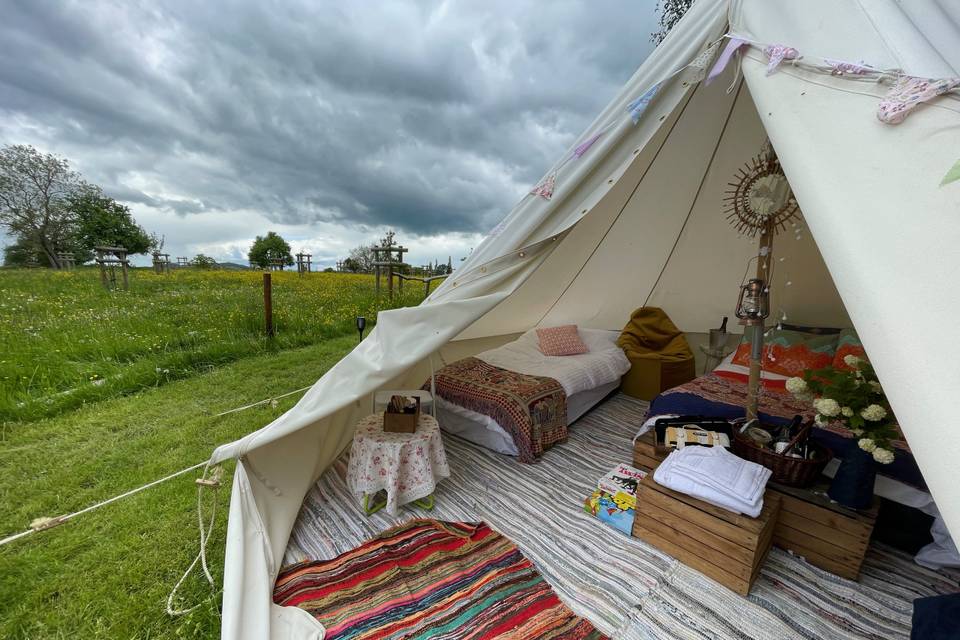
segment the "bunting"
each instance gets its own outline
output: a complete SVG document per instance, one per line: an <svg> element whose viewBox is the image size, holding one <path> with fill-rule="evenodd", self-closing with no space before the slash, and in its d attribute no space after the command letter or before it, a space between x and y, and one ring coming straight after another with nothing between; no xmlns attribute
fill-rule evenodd
<svg viewBox="0 0 960 640"><path fill-rule="evenodd" d="M781 63L785 60L795 60L799 58L799 52L794 48L778 44L773 44L764 48L764 52L768 58L768 62L766 75L769 76L773 74Z"/></svg>
<svg viewBox="0 0 960 640"><path fill-rule="evenodd" d="M825 59L825 63L831 68L831 75L837 76L850 75L866 75L874 70L862 61L859 63L852 63L839 60Z"/></svg>
<svg viewBox="0 0 960 640"><path fill-rule="evenodd" d="M707 86L722 73L726 67L734 53L739 50L742 46L748 44L746 40L730 36L726 45L706 79Z"/></svg>
<svg viewBox="0 0 960 640"><path fill-rule="evenodd" d="M960 86L960 78L930 79L904 75L899 77L880 103L877 116L880 121L889 124L899 124L921 103L937 97Z"/></svg>
<svg viewBox="0 0 960 640"><path fill-rule="evenodd" d="M956 181L960 181L960 160L958 160L951 168L944 177L940 184L941 187Z"/></svg>
<svg viewBox="0 0 960 640"><path fill-rule="evenodd" d="M556 180L556 172L549 174L542 179L530 192L531 195L537 195L549 201L552 197L554 192Z"/></svg>
<svg viewBox="0 0 960 640"><path fill-rule="evenodd" d="M595 134L579 145L575 148L574 152L574 156L578 158L582 157L589 149L602 135L603 131L602 131Z"/></svg>
<svg viewBox="0 0 960 640"><path fill-rule="evenodd" d="M638 122L649 105L661 88L663 82L658 82L647 90L644 94L637 98L628 105L627 109L634 124Z"/></svg>
<svg viewBox="0 0 960 640"><path fill-rule="evenodd" d="M702 81L706 76L710 64L713 60L720 45L720 40L711 44L707 49L702 52L687 66L693 69L689 82L696 83Z"/></svg>

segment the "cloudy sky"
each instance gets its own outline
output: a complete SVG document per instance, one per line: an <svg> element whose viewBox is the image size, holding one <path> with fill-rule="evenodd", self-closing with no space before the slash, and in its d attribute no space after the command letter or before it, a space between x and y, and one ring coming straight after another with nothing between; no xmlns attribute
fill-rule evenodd
<svg viewBox="0 0 960 640"><path fill-rule="evenodd" d="M166 250L175 256L203 252L220 260L244 261L252 238L273 229L288 239L295 251L306 248L323 267L394 228L414 264L463 256L515 203L586 126L653 48L648 35L655 30L654 0L543 1L468 1L320 2L316 0L77 2L5 0L0 28L0 143L22 143L65 156L84 176L130 206L141 225L166 237Z"/></svg>

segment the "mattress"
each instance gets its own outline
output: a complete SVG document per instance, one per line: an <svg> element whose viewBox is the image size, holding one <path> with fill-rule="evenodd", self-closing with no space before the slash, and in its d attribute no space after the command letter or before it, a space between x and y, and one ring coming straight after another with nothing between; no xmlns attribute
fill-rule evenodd
<svg viewBox="0 0 960 640"><path fill-rule="evenodd" d="M500 347L477 354L475 357L493 366L525 374L552 378L562 386L567 396L567 425L572 423L613 391L619 387L620 377L630 369L630 364L622 350L615 343L621 332L578 328L579 335L589 349L588 353L571 356L546 356L539 351L535 329L528 331L514 341ZM438 396L436 400L438 422L444 430L497 452L513 456L518 455L518 449L511 436L492 418L457 405Z"/></svg>

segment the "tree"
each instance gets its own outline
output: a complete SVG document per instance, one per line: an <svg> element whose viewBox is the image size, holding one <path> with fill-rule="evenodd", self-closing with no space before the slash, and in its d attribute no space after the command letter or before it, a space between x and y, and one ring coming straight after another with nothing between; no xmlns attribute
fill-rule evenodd
<svg viewBox="0 0 960 640"><path fill-rule="evenodd" d="M135 222L128 207L105 195L99 187L87 185L69 198L70 206L74 215L76 246L90 253L97 245L106 246L123 247L131 254L144 254L150 250L155 239Z"/></svg>
<svg viewBox="0 0 960 640"><path fill-rule="evenodd" d="M257 236L248 254L248 259L251 264L265 269L271 267L274 260L281 260L282 264L290 266L294 264L290 246L283 238L271 230L264 236Z"/></svg>
<svg viewBox="0 0 960 640"><path fill-rule="evenodd" d="M191 265L197 268L206 269L214 268L218 265L213 258L200 253L195 256L191 261Z"/></svg>
<svg viewBox="0 0 960 640"><path fill-rule="evenodd" d="M18 238L12 243L4 247L4 266L13 267L33 267L43 263L46 259L42 252L33 244Z"/></svg>
<svg viewBox="0 0 960 640"><path fill-rule="evenodd" d="M372 245L360 245L350 251L348 259L353 261L357 267L355 272L372 272L374 268L375 256Z"/></svg>
<svg viewBox="0 0 960 640"><path fill-rule="evenodd" d="M69 250L74 238L74 214L70 206L71 199L86 186L79 174L71 170L67 160L51 154L43 154L29 145L10 145L0 149L0 223L21 242L37 247L51 267L57 268L61 266L56 254Z"/></svg>
<svg viewBox="0 0 960 640"><path fill-rule="evenodd" d="M657 9L660 13L660 27L658 31L651 34L651 40L655 45L659 45L665 38L669 32L683 16L692 5L695 0L658 0Z"/></svg>
<svg viewBox="0 0 960 640"><path fill-rule="evenodd" d="M357 273L363 271L360 265L353 257L349 257L342 261L342 267L343 271L353 273Z"/></svg>

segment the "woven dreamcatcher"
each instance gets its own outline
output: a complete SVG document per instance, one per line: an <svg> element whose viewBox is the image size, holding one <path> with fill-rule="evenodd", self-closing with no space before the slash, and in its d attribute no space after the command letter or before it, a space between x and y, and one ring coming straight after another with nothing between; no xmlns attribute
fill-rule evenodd
<svg viewBox="0 0 960 640"><path fill-rule="evenodd" d="M769 229L773 233L786 228L786 223L797 216L798 206L786 177L771 145L767 142L762 152L737 171L734 182L727 183L729 187L724 198L724 213L741 235L752 237Z"/></svg>

